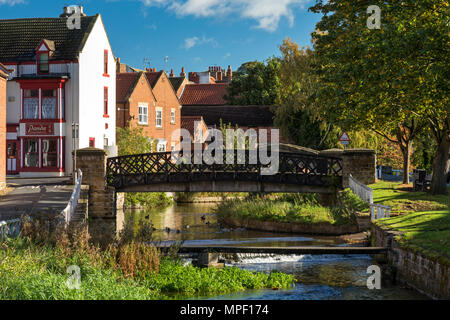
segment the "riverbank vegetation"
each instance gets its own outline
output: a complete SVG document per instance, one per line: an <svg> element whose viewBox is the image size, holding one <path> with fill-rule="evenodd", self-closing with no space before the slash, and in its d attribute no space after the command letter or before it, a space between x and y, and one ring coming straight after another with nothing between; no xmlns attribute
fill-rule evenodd
<svg viewBox="0 0 450 320"><path fill-rule="evenodd" d="M108 244L95 244L90 241L86 228L70 228L68 232L58 227L52 234L42 223L25 224L22 236L17 239L8 239L0 245L0 299L41 299L46 300L79 299L171 299L177 297L187 298L201 296L210 296L254 289L271 288L275 289L289 288L293 283L293 276L279 273L261 273L242 270L235 267L227 267L221 270L212 268L199 268L189 265L185 265L172 254L164 257L156 248L145 244L142 240L151 235L151 229L147 228L147 232L142 231L132 240L125 234L116 242ZM74 276L67 272L69 266L78 266L81 274L79 289L70 289L67 283L76 284Z"/></svg>
<svg viewBox="0 0 450 320"><path fill-rule="evenodd" d="M362 211L366 209L367 205L358 198L350 190L346 190L339 194L335 207L326 207L321 205L317 194L286 194L278 195L272 194L259 197L258 196L244 199L233 200L229 200L219 204L216 210L219 219L227 217L232 217L250 219L255 219L261 221L290 222L309 224L320 224L325 223L337 226L352 224L350 225L356 225L356 212Z"/></svg>
<svg viewBox="0 0 450 320"><path fill-rule="evenodd" d="M140 208L144 207L145 208L166 207L173 203L172 199L167 196L166 193L126 193L125 196L124 206L127 208Z"/></svg>
<svg viewBox="0 0 450 320"><path fill-rule="evenodd" d="M199 199L212 198L219 198L223 200L233 198L241 198L246 197L250 194L249 193L239 192L234 193L224 192L190 192L192 193L184 192L177 192L175 195L174 200L177 202L186 202L184 203L194 202Z"/></svg>
<svg viewBox="0 0 450 320"><path fill-rule="evenodd" d="M156 151L156 146L152 139L148 138L144 133L142 127L132 127L129 125L124 128L117 128L117 143L119 156L123 156L137 154L151 153ZM170 198L164 193L126 193L124 205L129 208L154 207L164 207L170 205L172 202Z"/></svg>
<svg viewBox="0 0 450 320"><path fill-rule="evenodd" d="M393 208L394 217L378 220L374 223L384 228L404 233L396 239L405 247L412 250L421 252L426 255L432 257L439 257L446 260L450 263L450 197L445 195L433 195L423 192L413 192L410 186L406 186L399 183L385 182L380 182L370 186L374 191L374 202L390 206Z"/></svg>

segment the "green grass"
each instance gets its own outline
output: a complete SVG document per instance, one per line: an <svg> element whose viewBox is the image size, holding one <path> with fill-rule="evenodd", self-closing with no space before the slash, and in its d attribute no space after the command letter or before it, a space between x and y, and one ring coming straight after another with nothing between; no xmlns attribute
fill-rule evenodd
<svg viewBox="0 0 450 320"><path fill-rule="evenodd" d="M169 299L176 295L186 298L192 297L223 294L251 289L274 288L288 288L293 285L293 276L279 273L266 274L242 270L235 267L221 270L210 268L201 269L191 266L184 266L180 263L169 259L162 259L158 273L143 273L135 277L124 277L120 269L111 268L100 262L101 258L95 261L87 254L80 252L73 253L68 257L62 254L59 249L46 245L36 245L22 239L15 239L0 245L0 300L10 299L31 300L39 299L44 300L65 300L78 299L97 300L122 299L126 300ZM69 276L66 272L69 265L78 265L81 270L81 286L79 290L71 290L67 287L66 282ZM103 252L103 258L107 259L108 252Z"/></svg>
<svg viewBox="0 0 450 320"><path fill-rule="evenodd" d="M450 195L439 195L433 196L427 193L421 192L414 192L404 189L400 183L384 182L380 182L370 186L374 191L374 202L386 205L393 207L393 212L398 215L376 221L379 226L392 230L403 232L403 236L397 237L403 246L412 250L421 252L430 257L439 259L450 263Z"/></svg>
<svg viewBox="0 0 450 320"><path fill-rule="evenodd" d="M177 192L175 196L175 200L177 201L181 201L186 202L192 201L197 198L207 198L211 197L224 198L243 197L247 197L250 193L242 193L244 192L238 193L216 192L197 192L189 193L181 192Z"/></svg>
<svg viewBox="0 0 450 320"><path fill-rule="evenodd" d="M215 209L219 219L230 216L238 218L253 219L261 221L290 222L310 224L314 224L327 223L333 225L355 224L354 216L352 212L364 209L366 206L347 189L339 197L345 208L340 207L328 208L320 205L316 195L310 194L290 194L278 196L272 195L265 198L252 198L241 200L230 200L222 203Z"/></svg>
<svg viewBox="0 0 450 320"><path fill-rule="evenodd" d="M125 203L124 201L125 206L129 206L133 207L133 206L156 207L165 207L171 204L172 200L164 193L126 193L125 196Z"/></svg>

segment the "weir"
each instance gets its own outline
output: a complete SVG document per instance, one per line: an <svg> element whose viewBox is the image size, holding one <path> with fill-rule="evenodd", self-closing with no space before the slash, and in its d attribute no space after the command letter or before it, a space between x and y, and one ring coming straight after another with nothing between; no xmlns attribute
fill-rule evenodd
<svg viewBox="0 0 450 320"><path fill-rule="evenodd" d="M212 246L184 246L176 249L180 253L198 253L198 265L203 267L218 266L219 265L219 253L235 253L271 254L288 255L313 255L336 254L350 255L387 254L390 248L386 247L315 247L311 246L303 247L246 247ZM156 247L163 252L169 250L170 246L160 245Z"/></svg>

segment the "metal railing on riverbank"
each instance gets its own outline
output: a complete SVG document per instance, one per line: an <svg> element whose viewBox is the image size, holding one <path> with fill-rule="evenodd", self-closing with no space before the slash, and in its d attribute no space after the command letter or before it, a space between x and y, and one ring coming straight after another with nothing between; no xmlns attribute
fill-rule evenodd
<svg viewBox="0 0 450 320"><path fill-rule="evenodd" d="M370 207L371 220L375 220L383 218L390 217L390 212L392 209L391 207L373 203L373 190L367 186L354 179L351 174L349 177L349 186L353 193L357 195L361 199L366 202L369 203Z"/></svg>
<svg viewBox="0 0 450 320"><path fill-rule="evenodd" d="M77 208L79 199L80 197L82 181L82 172L79 168L78 171L78 178L75 185L74 189L68 204L65 209L61 212L62 219L65 224L68 225L72 220L74 214Z"/></svg>

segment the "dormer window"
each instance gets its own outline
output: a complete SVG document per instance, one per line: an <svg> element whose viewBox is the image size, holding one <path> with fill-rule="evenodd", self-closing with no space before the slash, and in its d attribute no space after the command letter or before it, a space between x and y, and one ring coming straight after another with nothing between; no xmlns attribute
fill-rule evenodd
<svg viewBox="0 0 450 320"><path fill-rule="evenodd" d="M38 55L38 73L43 74L49 73L49 53L47 52L40 52Z"/></svg>
<svg viewBox="0 0 450 320"><path fill-rule="evenodd" d="M49 64L49 60L51 53L55 51L55 46L54 41L53 41L45 39L41 41L41 42L37 49L36 48L37 72L39 74L48 74L50 71Z"/></svg>

